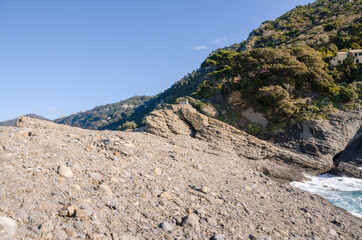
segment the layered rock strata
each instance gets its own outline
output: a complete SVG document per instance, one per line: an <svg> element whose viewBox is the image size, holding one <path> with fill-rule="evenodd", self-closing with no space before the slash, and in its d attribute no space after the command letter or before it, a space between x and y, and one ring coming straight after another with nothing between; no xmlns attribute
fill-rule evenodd
<svg viewBox="0 0 362 240"><path fill-rule="evenodd" d="M322 173L330 170L333 166L332 158L309 155L287 148L282 147L259 139L251 135L237 129L227 124L210 117L205 116L190 106L183 106L171 105L166 108L152 112L146 119L146 131L167 138L173 138L176 136L189 136L207 142L209 147L203 151L213 152L220 155L226 152L251 160L254 160L253 164L259 166L264 173L276 178L291 180L299 180L303 178L303 173L314 174Z"/></svg>

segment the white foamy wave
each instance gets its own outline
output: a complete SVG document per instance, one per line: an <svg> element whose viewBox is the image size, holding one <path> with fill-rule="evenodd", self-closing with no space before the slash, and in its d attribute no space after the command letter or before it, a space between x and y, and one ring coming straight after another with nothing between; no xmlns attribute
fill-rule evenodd
<svg viewBox="0 0 362 240"><path fill-rule="evenodd" d="M362 179L351 178L345 177L339 177L329 174L324 174L317 176L313 177L307 176L309 180L302 182L292 182L291 185L297 187L315 194L321 195L333 204L346 210L357 216L362 218Z"/></svg>

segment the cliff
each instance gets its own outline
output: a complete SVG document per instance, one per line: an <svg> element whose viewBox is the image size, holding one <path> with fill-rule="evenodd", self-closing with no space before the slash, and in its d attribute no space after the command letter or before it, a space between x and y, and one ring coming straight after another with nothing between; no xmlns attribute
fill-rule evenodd
<svg viewBox="0 0 362 240"><path fill-rule="evenodd" d="M331 172L336 175L349 176L358 178L362 178L362 167L360 147L361 142L362 110L349 110L347 111L340 111L332 115L327 119L322 119L305 121L278 133L276 136L270 138L270 141L278 145L312 156L319 158L333 160L334 166Z"/></svg>
<svg viewBox="0 0 362 240"><path fill-rule="evenodd" d="M303 178L303 173L307 173L313 175L323 173L330 170L334 167L333 160L334 156L345 148L348 142L352 138L356 131L361 125L361 112L358 111L338 114L328 120L312 121L300 124L300 127L293 132L282 136L289 136L289 138L280 139L273 144L266 141L261 140L220 121L202 114L189 105L187 107L171 105L166 108L152 112L146 119L146 131L163 137L172 138L179 135L190 136L205 141L209 144L208 151L212 151L217 148L221 152L230 152L238 156L256 160L253 164L259 166L263 172L273 177L290 180L299 180ZM361 170L359 165L354 167L355 177L360 177Z"/></svg>

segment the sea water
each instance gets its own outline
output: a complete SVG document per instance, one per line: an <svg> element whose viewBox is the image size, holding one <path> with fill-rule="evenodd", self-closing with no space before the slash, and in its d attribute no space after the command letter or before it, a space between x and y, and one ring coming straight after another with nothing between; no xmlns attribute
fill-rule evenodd
<svg viewBox="0 0 362 240"><path fill-rule="evenodd" d="M345 177L339 177L329 174L324 174L314 177L306 176L309 180L302 182L292 182L291 185L297 187L315 194L321 195L331 203L350 212L351 213L356 216L362 218L362 179L353 178Z"/></svg>

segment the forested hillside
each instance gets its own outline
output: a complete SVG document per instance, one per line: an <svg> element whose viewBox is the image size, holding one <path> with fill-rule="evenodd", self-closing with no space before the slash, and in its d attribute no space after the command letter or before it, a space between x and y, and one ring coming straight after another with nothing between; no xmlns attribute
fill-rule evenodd
<svg viewBox="0 0 362 240"><path fill-rule="evenodd" d="M91 110L84 111L54 120L57 123L65 124L78 127L89 129L102 129L106 126L123 119L127 119L134 111L134 109L142 105L146 102L153 98L152 97L144 96L136 96L116 103L99 106L96 107ZM132 122L123 127L127 127L133 128Z"/></svg>

